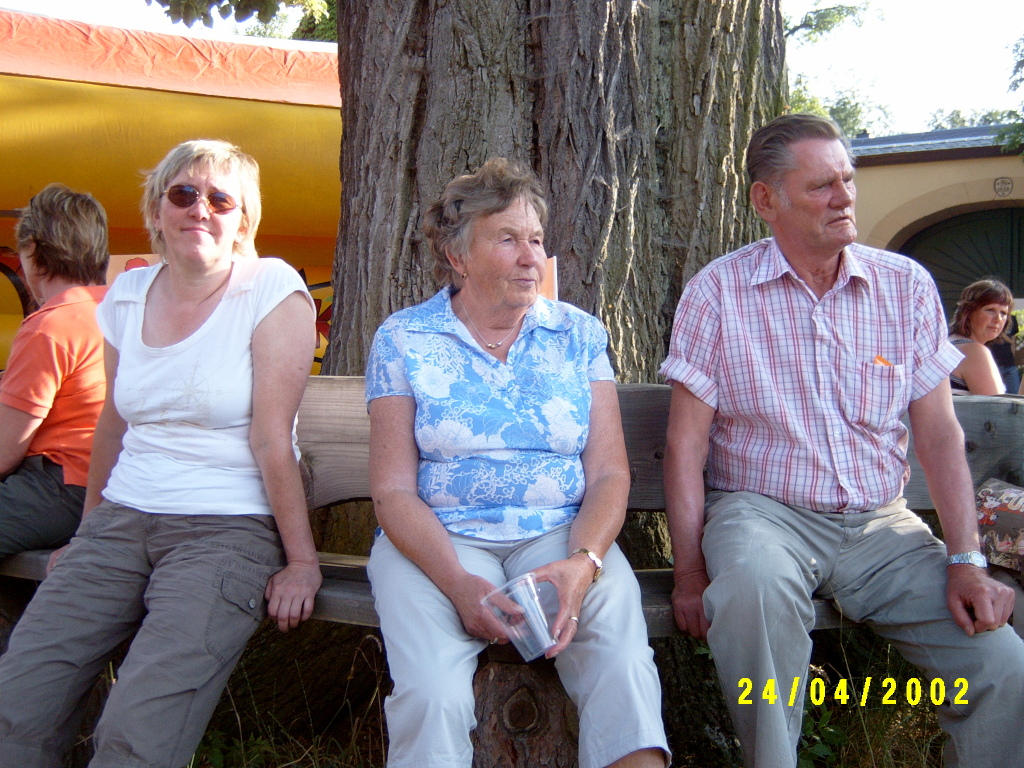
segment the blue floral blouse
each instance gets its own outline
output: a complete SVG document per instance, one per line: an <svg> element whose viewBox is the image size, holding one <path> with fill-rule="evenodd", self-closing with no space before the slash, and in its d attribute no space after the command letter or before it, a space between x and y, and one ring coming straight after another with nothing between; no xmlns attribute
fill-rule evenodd
<svg viewBox="0 0 1024 768"><path fill-rule="evenodd" d="M598 320L571 305L539 298L529 310L504 364L482 349L451 309L451 288L445 288L428 301L393 314L378 328L369 358L366 377L366 400L389 396L407 396L416 398L415 437L419 449L418 492L450 532L496 542L534 538L574 519L586 488L581 456L588 437L592 381L615 380L607 353L607 334Z"/></svg>

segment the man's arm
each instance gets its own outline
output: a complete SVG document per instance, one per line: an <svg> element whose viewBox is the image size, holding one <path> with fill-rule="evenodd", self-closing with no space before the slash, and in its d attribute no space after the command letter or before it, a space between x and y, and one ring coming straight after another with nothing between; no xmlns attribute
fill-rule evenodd
<svg viewBox="0 0 1024 768"><path fill-rule="evenodd" d="M916 454L923 470L929 491L939 517L948 554L953 554L980 549L973 489L964 449L964 435L955 415L948 379L944 379L931 392L910 403L909 412ZM968 635L996 628L1006 623L1015 606L1013 590L990 578L985 570L969 564L958 564L947 567L947 603L955 621Z"/></svg>
<svg viewBox="0 0 1024 768"><path fill-rule="evenodd" d="M664 479L667 515L672 545L675 585L672 596L675 619L681 630L702 640L706 638L709 624L704 611L702 596L710 581L707 574L701 546L704 518L704 486L703 471L708 453L710 428L715 411L678 382L673 382L664 464Z"/></svg>
<svg viewBox="0 0 1024 768"><path fill-rule="evenodd" d="M16 469L24 459L31 441L39 427L42 423L43 419L4 404L0 404L0 478L5 477Z"/></svg>

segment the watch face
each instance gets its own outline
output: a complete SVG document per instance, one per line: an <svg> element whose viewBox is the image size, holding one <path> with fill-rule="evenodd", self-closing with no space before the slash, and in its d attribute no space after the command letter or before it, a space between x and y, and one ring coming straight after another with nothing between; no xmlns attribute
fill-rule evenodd
<svg viewBox="0 0 1024 768"><path fill-rule="evenodd" d="M975 551L959 553L948 557L948 564L970 564L982 568L987 568L988 563L985 557L981 552Z"/></svg>

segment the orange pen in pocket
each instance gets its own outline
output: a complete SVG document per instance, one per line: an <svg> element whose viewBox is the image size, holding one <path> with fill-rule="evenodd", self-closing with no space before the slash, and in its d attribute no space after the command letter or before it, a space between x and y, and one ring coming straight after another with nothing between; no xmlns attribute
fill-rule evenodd
<svg viewBox="0 0 1024 768"><path fill-rule="evenodd" d="M880 355L876 355L873 362L876 364L891 367L893 364Z"/></svg>

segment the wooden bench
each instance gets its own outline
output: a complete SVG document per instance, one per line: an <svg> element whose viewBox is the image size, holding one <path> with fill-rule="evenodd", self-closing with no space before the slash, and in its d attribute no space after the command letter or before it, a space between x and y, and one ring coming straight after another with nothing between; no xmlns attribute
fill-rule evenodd
<svg viewBox="0 0 1024 768"><path fill-rule="evenodd" d="M310 510L345 501L369 498L368 475L369 421L364 404L364 378L313 376L309 381L299 412L298 433ZM1020 484L1024 459L1024 399L1016 396L986 397L967 395L954 398L957 415L965 431L967 454L975 486L992 476ZM635 510L663 510L662 465L670 390L666 385L620 384L619 392L632 479L629 506ZM372 627L379 626L365 572L366 557L321 553L324 582L317 599L315 619ZM671 612L671 570L638 570L649 633L654 638L678 634ZM0 562L0 575L39 581L44 577L47 552L37 551L19 554ZM913 456L911 440L912 477L904 493L912 510L929 510L933 508L921 471ZM838 627L842 619L830 605L818 600L816 629Z"/></svg>
<svg viewBox="0 0 1024 768"><path fill-rule="evenodd" d="M311 377L300 407L298 430L309 509L314 509L341 502L368 498L368 456L369 422L364 402L363 377ZM975 486L992 476L1020 484L1024 452L1024 398L961 396L955 398L956 413L965 431L967 453ZM670 390L666 385L622 384L619 389L632 481L629 505L632 510L663 510L662 465ZM366 557L321 553L324 583L317 597L314 619L377 628L378 624L365 568ZM671 612L672 573L670 569L637 570L650 637L667 637L679 634ZM47 552L25 552L0 563L0 576L39 581L44 577ZM933 509L920 469L912 458L913 475L905 493L912 510ZM816 601L816 629L840 627L844 620L829 603ZM0 648L6 639L0 625Z"/></svg>

